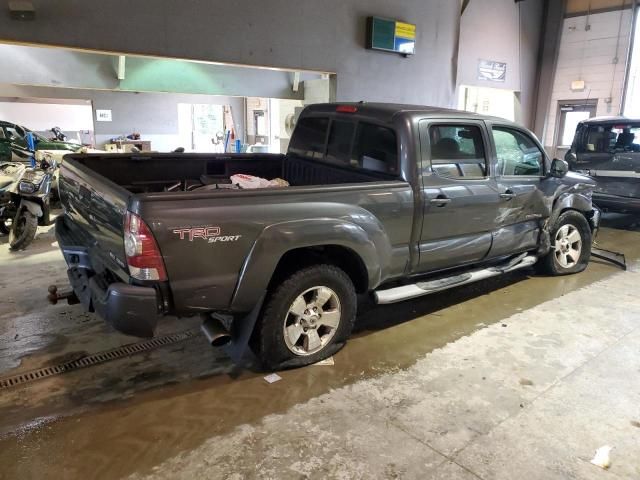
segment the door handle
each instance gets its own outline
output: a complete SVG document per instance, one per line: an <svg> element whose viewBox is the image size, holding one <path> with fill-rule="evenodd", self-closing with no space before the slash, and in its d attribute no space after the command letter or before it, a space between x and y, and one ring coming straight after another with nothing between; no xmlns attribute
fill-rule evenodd
<svg viewBox="0 0 640 480"><path fill-rule="evenodd" d="M506 192L499 194L500 198L508 201L516 197L516 195L513 191L509 190L504 191Z"/></svg>
<svg viewBox="0 0 640 480"><path fill-rule="evenodd" d="M439 196L430 200L430 203L438 207L443 207L450 203L451 199L443 195L439 195Z"/></svg>

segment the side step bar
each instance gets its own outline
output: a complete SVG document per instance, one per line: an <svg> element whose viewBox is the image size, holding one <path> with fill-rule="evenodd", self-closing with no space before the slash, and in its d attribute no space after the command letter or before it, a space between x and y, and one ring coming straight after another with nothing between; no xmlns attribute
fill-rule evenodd
<svg viewBox="0 0 640 480"><path fill-rule="evenodd" d="M538 259L537 257L532 255L522 254L502 264L482 269L478 269L447 277L443 277L436 279L374 292L374 299L377 304L390 304L434 293L455 287L475 282L534 265Z"/></svg>

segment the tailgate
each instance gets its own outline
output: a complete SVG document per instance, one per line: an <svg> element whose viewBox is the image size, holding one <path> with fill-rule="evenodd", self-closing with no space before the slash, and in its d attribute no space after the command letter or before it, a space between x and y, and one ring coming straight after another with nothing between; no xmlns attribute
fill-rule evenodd
<svg viewBox="0 0 640 480"><path fill-rule="evenodd" d="M92 260L96 268L101 264L126 281L128 277L126 270L126 259L124 251L124 217L126 213L128 200L131 194L126 190L74 160L67 158L61 167L59 184L60 198L66 215L78 227L82 230L83 242L90 244L81 246L90 248Z"/></svg>

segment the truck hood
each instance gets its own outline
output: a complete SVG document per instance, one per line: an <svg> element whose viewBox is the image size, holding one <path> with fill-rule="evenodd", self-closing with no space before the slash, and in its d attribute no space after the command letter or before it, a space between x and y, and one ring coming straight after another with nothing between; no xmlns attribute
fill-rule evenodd
<svg viewBox="0 0 640 480"><path fill-rule="evenodd" d="M562 182L568 186L572 186L578 189L592 189L596 186L596 181L592 177L574 172L570 171L562 178Z"/></svg>

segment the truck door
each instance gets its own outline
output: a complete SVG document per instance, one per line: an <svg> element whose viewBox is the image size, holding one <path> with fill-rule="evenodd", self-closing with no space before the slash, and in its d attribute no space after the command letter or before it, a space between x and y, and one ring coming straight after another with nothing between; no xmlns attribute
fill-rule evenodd
<svg viewBox="0 0 640 480"><path fill-rule="evenodd" d="M429 119L419 122L422 161L420 165L423 193L423 221L420 238L418 270L422 272L444 269L478 261L486 257L490 249L499 207L501 202L495 181L491 176L487 153L488 138L483 121L466 120L462 121L448 120L441 121Z"/></svg>
<svg viewBox="0 0 640 480"><path fill-rule="evenodd" d="M493 163L495 167L495 174L501 200L500 213L500 224L495 232L490 256L495 257L526 250L537 247L541 221L549 215L549 207L545 204L541 184L544 179L544 162L545 156L542 149L527 132L511 125L488 124L491 134Z"/></svg>

